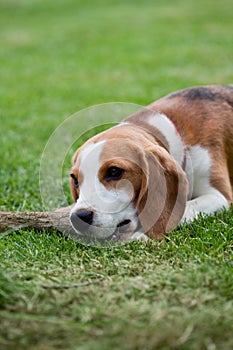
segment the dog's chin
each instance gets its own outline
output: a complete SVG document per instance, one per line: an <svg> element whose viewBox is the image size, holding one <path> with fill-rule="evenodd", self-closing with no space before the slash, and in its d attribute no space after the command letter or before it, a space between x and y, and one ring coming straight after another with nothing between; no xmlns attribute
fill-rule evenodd
<svg viewBox="0 0 233 350"><path fill-rule="evenodd" d="M87 230L86 228L85 232L81 232L76 229L74 225L72 225L74 229L77 233L78 238L86 243L91 243L100 242L98 243L110 242L114 243L115 242L122 242L130 240L130 238L134 233L135 230L137 226L138 225L134 223L130 220L128 219L121 222L115 227L103 227L91 225L88 225Z"/></svg>
<svg viewBox="0 0 233 350"><path fill-rule="evenodd" d="M128 241L133 234L135 230L136 227L134 223L130 220L127 219L122 222L118 224L116 228L111 237L111 240L115 242L121 242Z"/></svg>

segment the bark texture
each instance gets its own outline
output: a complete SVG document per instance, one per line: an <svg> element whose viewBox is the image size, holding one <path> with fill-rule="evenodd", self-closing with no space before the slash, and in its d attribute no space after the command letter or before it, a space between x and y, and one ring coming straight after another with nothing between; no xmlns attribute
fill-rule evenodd
<svg viewBox="0 0 233 350"><path fill-rule="evenodd" d="M9 229L12 228L18 229L22 227L26 227L30 229L43 230L45 229L50 230L57 230L65 234L65 235L69 235L76 236L75 232L73 229L69 220L69 216L70 208L66 210L60 210L52 212L0 212L0 233L4 232Z"/></svg>

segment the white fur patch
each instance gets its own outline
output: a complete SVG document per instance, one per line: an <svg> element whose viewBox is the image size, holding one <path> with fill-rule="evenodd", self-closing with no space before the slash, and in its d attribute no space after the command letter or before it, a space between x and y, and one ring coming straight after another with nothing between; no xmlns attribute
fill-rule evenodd
<svg viewBox="0 0 233 350"><path fill-rule="evenodd" d="M227 199L215 188L210 184L210 172L212 163L210 155L207 149L203 148L198 145L194 145L187 153L187 158L186 173L189 183L189 194L188 198L190 199L187 203L184 215L181 222L189 222L198 217L200 213L208 214L212 214L217 211L223 209L224 207L228 209L229 205Z"/></svg>
<svg viewBox="0 0 233 350"><path fill-rule="evenodd" d="M99 170L102 164L100 162L100 156L106 141L100 141L100 142L87 146L81 153L80 170L83 175L83 181L80 187L80 195L71 213L72 213L80 209L85 209L94 211L94 216L92 225L92 231L95 230L96 237L101 238L105 238L111 235L116 229L117 225L125 220L131 220L128 229L132 232L137 228L137 221L136 208L132 205L133 189L131 183L125 183L127 180L119 181L116 189L107 189L99 180L98 176ZM124 181L124 189L122 189L121 183Z"/></svg>
<svg viewBox="0 0 233 350"><path fill-rule="evenodd" d="M210 172L212 163L210 155L207 149L203 148L198 145L193 146L187 151L178 132L177 131L175 126L166 115L160 113L151 116L146 120L149 124L156 127L165 137L169 145L169 150L174 159L182 166L185 154L186 152L186 162L185 169L189 184L189 189L188 200L182 222L189 222L196 218L200 213L211 214L224 208L230 208L227 199L215 188L210 183Z"/></svg>
<svg viewBox="0 0 233 350"><path fill-rule="evenodd" d="M158 113L153 115L151 115L148 119L147 117L147 122L151 125L155 127L163 134L167 141L169 146L169 152L178 163L180 165L182 165L185 153L185 151L183 143L181 138L175 126L172 122L167 116L163 114Z"/></svg>

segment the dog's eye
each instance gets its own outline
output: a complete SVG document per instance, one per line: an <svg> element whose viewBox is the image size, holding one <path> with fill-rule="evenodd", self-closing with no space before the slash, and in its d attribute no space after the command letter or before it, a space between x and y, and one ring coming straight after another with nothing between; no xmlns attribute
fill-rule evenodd
<svg viewBox="0 0 233 350"><path fill-rule="evenodd" d="M124 170L120 168L113 166L111 167L109 167L106 172L105 177L106 181L117 180L119 180L122 176L124 172Z"/></svg>
<svg viewBox="0 0 233 350"><path fill-rule="evenodd" d="M71 178L74 180L74 184L75 188L79 188L79 183L75 175L74 174L70 174Z"/></svg>

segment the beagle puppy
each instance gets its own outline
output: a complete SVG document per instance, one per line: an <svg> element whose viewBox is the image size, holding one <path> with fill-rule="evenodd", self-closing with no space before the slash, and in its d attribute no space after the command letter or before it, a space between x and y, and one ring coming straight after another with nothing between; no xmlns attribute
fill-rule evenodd
<svg viewBox="0 0 233 350"><path fill-rule="evenodd" d="M79 236L100 240L126 241L133 239L161 238L179 224L191 222L201 213L206 214L211 214L224 208L229 209L232 202L233 176L233 86L206 86L204 87L195 87L179 91L162 98L127 118L121 123L93 137L77 150L73 158L73 165L71 171L71 192L75 203L70 214L70 220L73 227Z"/></svg>

